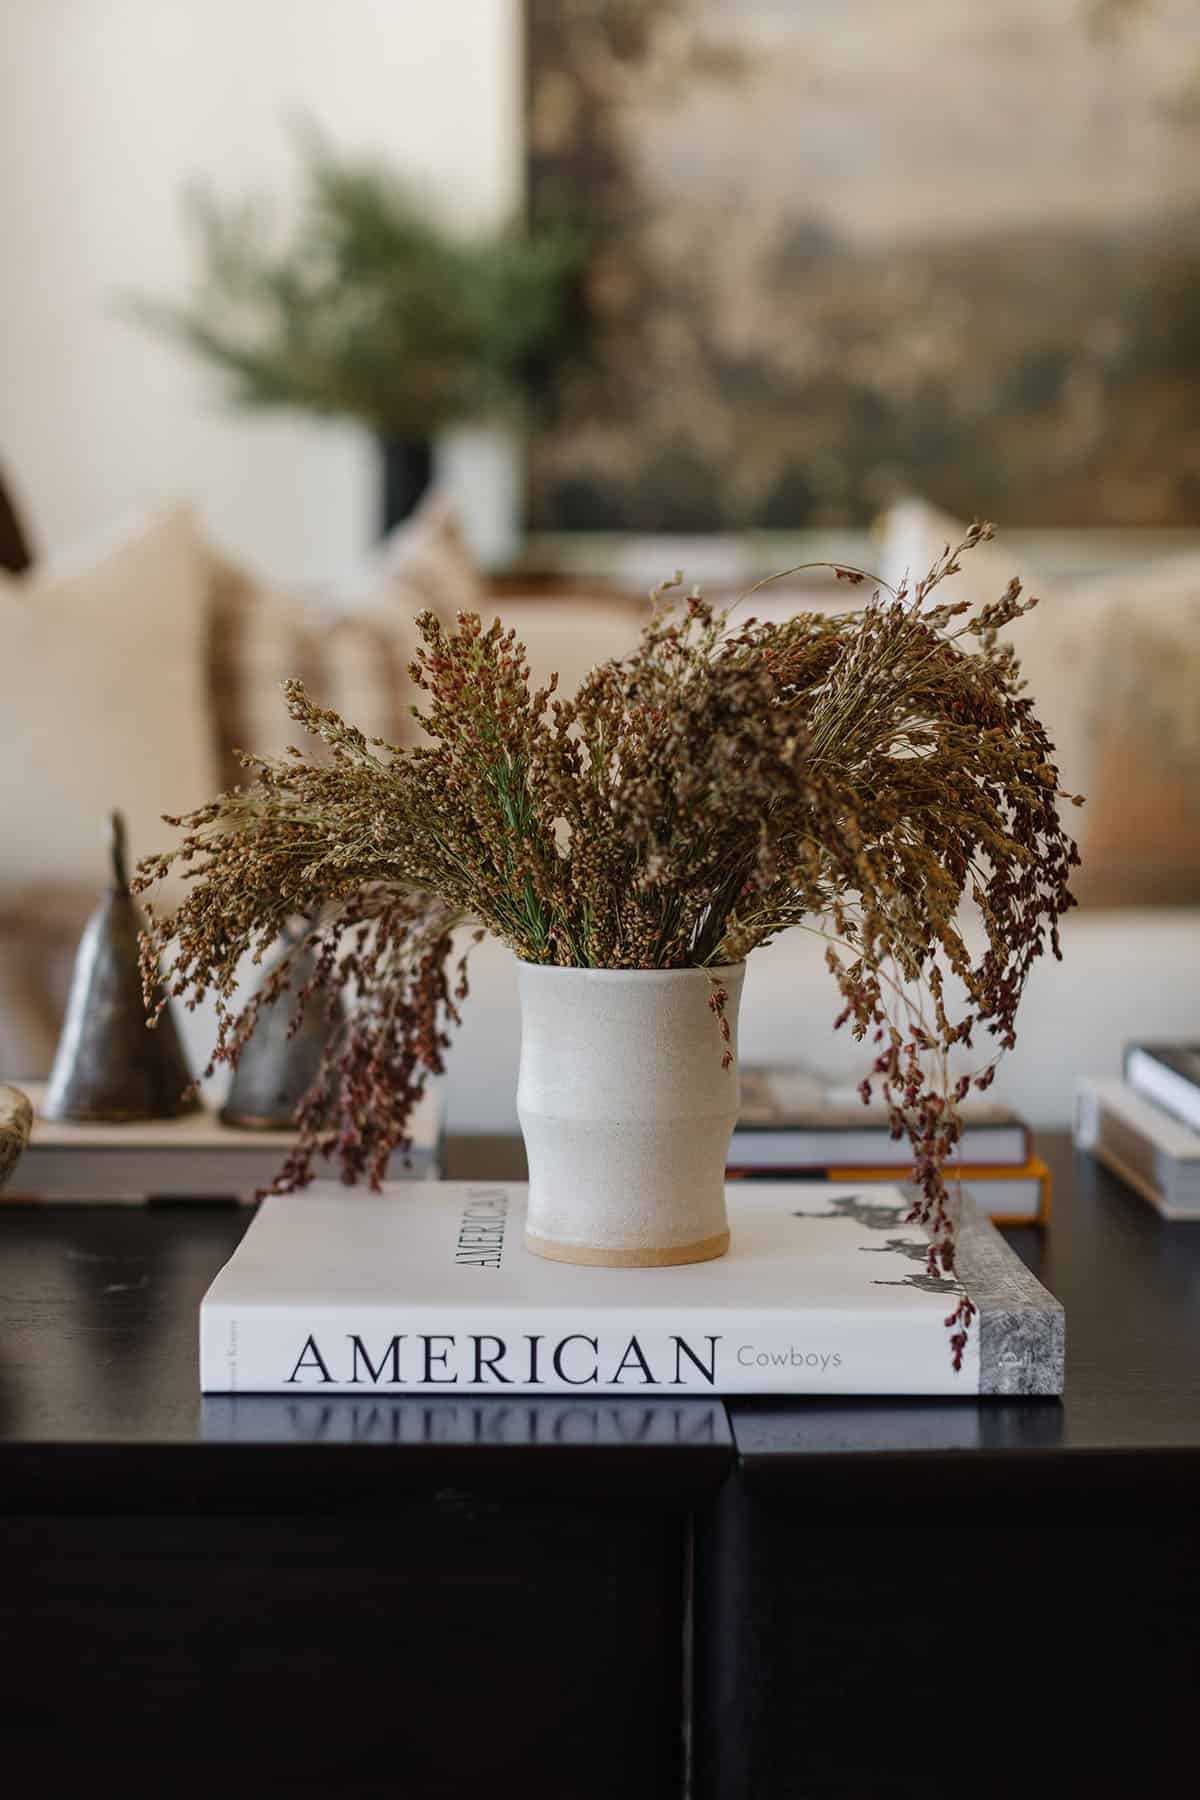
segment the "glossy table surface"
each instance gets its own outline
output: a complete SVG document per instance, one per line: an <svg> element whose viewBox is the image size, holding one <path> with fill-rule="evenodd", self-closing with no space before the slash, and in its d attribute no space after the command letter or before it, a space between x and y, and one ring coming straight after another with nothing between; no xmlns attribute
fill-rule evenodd
<svg viewBox="0 0 1200 1800"><path fill-rule="evenodd" d="M736 1453L747 1474L774 1484L846 1479L863 1458L960 1465L963 1481L984 1463L1022 1470L1021 1479L1069 1464L1077 1480L1087 1464L1109 1479L1154 1465L1160 1479L1193 1482L1200 1476L1200 1225L1169 1224L1059 1136L1039 1142L1056 1175L1051 1225L1006 1232L1021 1256L1066 1306L1067 1394L1058 1401L653 1401L353 1397L200 1399L197 1380L196 1317L201 1295L249 1221L247 1209L185 1204L154 1208L0 1206L0 1487L55 1480L84 1486L120 1480L121 1452L138 1452L141 1479L153 1460L157 1480L196 1480L206 1451L215 1482L220 1453L254 1454L263 1479L281 1454L335 1459L347 1447L392 1450L397 1479L447 1479L456 1471L568 1486L596 1478L637 1491L703 1489L720 1480ZM520 1178L522 1146L514 1139L458 1139L448 1145L447 1174L457 1178Z"/></svg>
<svg viewBox="0 0 1200 1800"><path fill-rule="evenodd" d="M1046 1792L1164 1792L1194 1743L1193 1627L1200 1603L1200 1226L1169 1225L1058 1139L1041 1144L1058 1176L1051 1227L1010 1232L1013 1244L1067 1306L1067 1395L1059 1401L777 1402L442 1396L199 1397L196 1308L250 1218L238 1207L0 1207L0 1640L14 1645L0 1684L0 1738L14 1791L78 1795L102 1774L142 1792L141 1769L168 1768L177 1800L207 1800L238 1769L261 1791L357 1800L519 1792L525 1800L643 1800L930 1794L931 1770L961 1771L976 1800L1012 1793L1014 1749L978 1759L979 1712L1028 1668L1058 1764L1037 1744ZM446 1174L461 1179L521 1177L519 1141L459 1140L448 1145ZM1125 1750L1096 1732L1120 1722Z"/></svg>
<svg viewBox="0 0 1200 1800"><path fill-rule="evenodd" d="M1062 1401L909 1402L736 1401L728 1406L741 1467L758 1484L812 1491L818 1481L849 1490L869 1457L915 1481L925 1463L943 1496L951 1484L1019 1493L1039 1483L1078 1488L1089 1480L1133 1492L1151 1480L1168 1492L1200 1494L1200 1223L1169 1223L1063 1137L1046 1135L1037 1144L1056 1178L1049 1227L1005 1228L1005 1235L1029 1267L1062 1302L1066 1313L1066 1378Z"/></svg>

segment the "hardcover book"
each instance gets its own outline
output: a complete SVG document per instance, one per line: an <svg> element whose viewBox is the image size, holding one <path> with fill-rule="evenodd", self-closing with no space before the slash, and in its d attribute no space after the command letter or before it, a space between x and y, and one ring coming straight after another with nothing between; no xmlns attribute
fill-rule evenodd
<svg viewBox="0 0 1200 1800"><path fill-rule="evenodd" d="M688 1266L615 1270L545 1261L523 1249L524 1184L414 1183L370 1195L325 1184L266 1200L201 1304L201 1385L205 1393L508 1393L921 1395L1056 1394L1063 1388L1063 1310L964 1195L959 1218L959 1277L978 1308L960 1370L954 1371L946 1320L964 1288L926 1270L926 1234L904 1220L911 1201L898 1187L822 1183L734 1183L727 1194L733 1246L723 1259Z"/></svg>
<svg viewBox="0 0 1200 1800"><path fill-rule="evenodd" d="M1132 1044L1126 1048L1124 1063L1125 1077L1130 1086L1145 1098L1162 1107L1174 1117L1194 1131L1200 1132L1200 1045Z"/></svg>
<svg viewBox="0 0 1200 1800"><path fill-rule="evenodd" d="M1077 1146L1089 1152L1148 1201L1164 1217L1171 1220L1200 1220L1200 1136L1121 1081L1085 1078L1076 1085L1074 1135Z"/></svg>
<svg viewBox="0 0 1200 1800"><path fill-rule="evenodd" d="M117 1124L48 1120L39 1113L44 1084L25 1084L35 1113L32 1136L4 1200L143 1202L153 1199L250 1200L274 1179L293 1140L291 1132L227 1127L210 1108L171 1118ZM393 1180L427 1180L437 1177L442 1118L441 1095L431 1086L413 1116L411 1151L394 1153L389 1172ZM327 1163L320 1172L335 1175Z"/></svg>
<svg viewBox="0 0 1200 1800"><path fill-rule="evenodd" d="M1047 1224L1049 1217L1052 1182L1050 1168L1041 1158L1033 1157L1025 1165L962 1166L956 1163L948 1166L945 1172L948 1183L966 1185L978 1209L996 1225ZM894 1177L894 1172L865 1164L861 1167L831 1167L823 1172L827 1179L843 1184L877 1183ZM808 1169L767 1171L729 1171L732 1177L755 1180L786 1178L789 1174L798 1177L811 1177L813 1171Z"/></svg>
<svg viewBox="0 0 1200 1800"><path fill-rule="evenodd" d="M783 1066L743 1067L740 1073L739 1117L727 1158L730 1168L811 1170L866 1166L896 1171L911 1170L913 1154L906 1138L892 1139L886 1111L881 1105L864 1106L855 1092L826 1087L805 1070ZM964 1110L964 1128L957 1155L970 1166L1026 1165L1032 1153L1028 1127L1014 1113L999 1105L971 1102Z"/></svg>

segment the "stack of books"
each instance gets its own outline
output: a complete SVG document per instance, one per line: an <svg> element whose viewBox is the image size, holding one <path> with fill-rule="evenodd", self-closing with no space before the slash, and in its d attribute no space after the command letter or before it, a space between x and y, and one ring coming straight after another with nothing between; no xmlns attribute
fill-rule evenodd
<svg viewBox="0 0 1200 1800"><path fill-rule="evenodd" d="M295 1137L288 1131L232 1128L207 1107L175 1118L118 1124L59 1121L45 1118L40 1111L45 1086L28 1083L24 1085L35 1110L31 1140L3 1197L5 1201L144 1203L151 1201L250 1201L275 1178ZM411 1151L394 1153L388 1172L391 1180L431 1180L439 1175L443 1109L440 1091L432 1084L413 1116ZM318 1176L337 1176L334 1167L318 1162Z"/></svg>
<svg viewBox="0 0 1200 1800"><path fill-rule="evenodd" d="M1200 1045L1171 1045L1136 1043L1126 1048L1123 1080L1082 1079L1076 1090L1074 1130L1075 1142L1151 1203L1162 1216L1174 1220L1200 1220Z"/></svg>
<svg viewBox="0 0 1200 1800"><path fill-rule="evenodd" d="M855 1091L828 1087L803 1069L790 1066L742 1067L739 1119L731 1143L728 1168L729 1179L810 1179L816 1174L838 1182L896 1181L912 1171L912 1152L907 1138L892 1139L886 1110L880 1105L864 1106ZM964 1128L957 1155L947 1171L948 1178L969 1188L979 1209L998 1224L1045 1223L1049 1211L1051 1180L1047 1165L1032 1153L1030 1127L1010 1110L996 1105L969 1103L963 1108Z"/></svg>

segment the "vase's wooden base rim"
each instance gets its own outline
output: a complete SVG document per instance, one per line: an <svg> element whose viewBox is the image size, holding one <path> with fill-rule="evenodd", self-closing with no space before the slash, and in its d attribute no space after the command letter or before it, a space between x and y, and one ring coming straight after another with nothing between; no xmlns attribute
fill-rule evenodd
<svg viewBox="0 0 1200 1800"><path fill-rule="evenodd" d="M717 1234L685 1245L657 1247L610 1248L564 1242L543 1237L527 1230L524 1239L526 1248L533 1254L550 1260L579 1265L625 1268L685 1265L719 1258L728 1251L731 1233L727 1229Z"/></svg>

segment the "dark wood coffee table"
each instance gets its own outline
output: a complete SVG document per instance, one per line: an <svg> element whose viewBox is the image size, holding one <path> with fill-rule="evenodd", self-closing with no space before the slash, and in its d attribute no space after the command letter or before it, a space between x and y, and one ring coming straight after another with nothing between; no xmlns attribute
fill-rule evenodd
<svg viewBox="0 0 1200 1800"><path fill-rule="evenodd" d="M0 1769L52 1796L119 1779L133 1795L475 1796L669 1796L741 1796L1156 1792L1169 1757L1192 1746L1194 1640L1200 1606L1200 1227L1170 1226L1057 1137L1040 1143L1058 1178L1052 1227L1008 1236L1067 1307L1067 1393L1063 1402L765 1403L451 1398L199 1401L195 1314L202 1291L245 1227L246 1212L220 1208L0 1208ZM448 1175L519 1177L519 1142L452 1141Z"/></svg>

